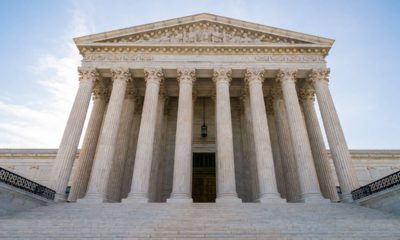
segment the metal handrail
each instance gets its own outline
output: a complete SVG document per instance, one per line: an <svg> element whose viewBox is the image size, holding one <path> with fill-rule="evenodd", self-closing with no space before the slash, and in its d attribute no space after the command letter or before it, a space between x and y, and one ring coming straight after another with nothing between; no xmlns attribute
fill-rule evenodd
<svg viewBox="0 0 400 240"><path fill-rule="evenodd" d="M7 184L18 188L32 193L50 200L54 200L55 195L55 191L40 184L32 181L19 175L0 167L0 182L3 182Z"/></svg>
<svg viewBox="0 0 400 240"><path fill-rule="evenodd" d="M400 171L399 171L385 177L368 184L357 189L351 192L353 200L357 200L386 189L396 185L400 185Z"/></svg>

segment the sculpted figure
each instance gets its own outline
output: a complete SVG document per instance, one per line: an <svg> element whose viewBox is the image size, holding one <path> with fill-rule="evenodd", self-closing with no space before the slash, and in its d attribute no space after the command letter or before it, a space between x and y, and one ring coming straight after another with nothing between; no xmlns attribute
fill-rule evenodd
<svg viewBox="0 0 400 240"><path fill-rule="evenodd" d="M186 35L186 42L192 43L197 42L198 30L193 28L194 27L190 27L188 33Z"/></svg>
<svg viewBox="0 0 400 240"><path fill-rule="evenodd" d="M247 33L244 33L243 36L240 41L242 43L248 43L252 41L253 40L249 37Z"/></svg>
<svg viewBox="0 0 400 240"><path fill-rule="evenodd" d="M211 39L213 43L220 43L224 42L224 34L223 32L213 31L211 33Z"/></svg>

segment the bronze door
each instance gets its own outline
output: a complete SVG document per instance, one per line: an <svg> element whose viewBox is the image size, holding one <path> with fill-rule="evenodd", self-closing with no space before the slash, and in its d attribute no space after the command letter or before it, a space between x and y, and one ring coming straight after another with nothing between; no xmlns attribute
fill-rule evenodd
<svg viewBox="0 0 400 240"><path fill-rule="evenodd" d="M215 202L216 196L216 182L215 159L215 153L193 153L193 168L192 191L192 197L194 202Z"/></svg>

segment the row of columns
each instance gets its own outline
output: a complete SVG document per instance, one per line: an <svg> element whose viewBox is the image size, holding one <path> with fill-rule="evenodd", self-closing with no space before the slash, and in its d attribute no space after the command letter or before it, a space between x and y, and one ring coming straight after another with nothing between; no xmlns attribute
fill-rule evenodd
<svg viewBox="0 0 400 240"><path fill-rule="evenodd" d="M328 69L313 69L308 79L310 86L300 91L300 102L296 87L296 70L288 69L280 70L276 79L280 86L271 91L273 115L267 115L262 86L264 78L262 69L246 69L245 79L248 89L258 182L258 202L283 202L279 192L290 201L309 202L325 201L323 197L333 200L337 198L334 183L314 106L313 93L315 89L339 181L345 200L350 200L350 191L358 187L358 183L340 124L328 88ZM126 86L131 85L131 75L128 69L112 69L112 88L108 104L106 98L96 97L100 90L93 89L98 78L97 70L80 68L80 86L69 118L52 173L52 186L57 192L56 199L63 200L83 126L92 91L94 92L94 104L87 131L79 158L78 173L74 181L70 198L80 198L84 196L81 201L93 202L118 201L121 196L121 188L125 163L129 150L129 141L135 106L134 89ZM148 196L159 100L160 85L163 80L162 69L145 69L146 88L138 137L130 192L122 202L149 202ZM214 69L213 80L216 86L216 143L217 165L217 202L241 202L236 193L235 173L231 113L229 87L231 80L231 69ZM179 95L174 164L173 186L171 195L167 202L191 202L192 160L193 84L195 80L195 69L178 69ZM280 147L272 149L271 141L277 141ZM271 128L271 134L269 127L273 122L277 130ZM101 95L110 94L103 88ZM276 178L283 181L278 186Z"/></svg>

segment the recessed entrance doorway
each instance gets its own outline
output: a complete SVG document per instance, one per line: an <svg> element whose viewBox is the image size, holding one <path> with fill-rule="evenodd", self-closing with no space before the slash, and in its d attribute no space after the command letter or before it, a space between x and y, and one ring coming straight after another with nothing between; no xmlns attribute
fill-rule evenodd
<svg viewBox="0 0 400 240"><path fill-rule="evenodd" d="M193 202L215 202L216 196L216 181L215 158L215 153L193 153L193 165L192 194Z"/></svg>

